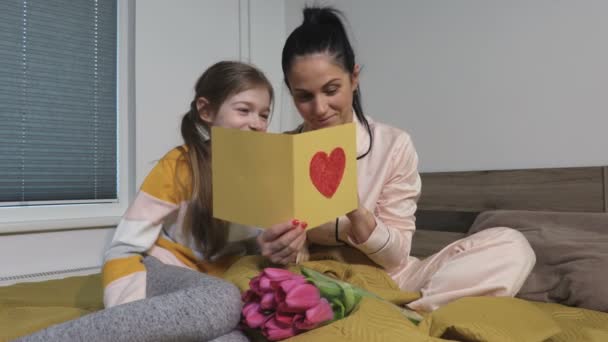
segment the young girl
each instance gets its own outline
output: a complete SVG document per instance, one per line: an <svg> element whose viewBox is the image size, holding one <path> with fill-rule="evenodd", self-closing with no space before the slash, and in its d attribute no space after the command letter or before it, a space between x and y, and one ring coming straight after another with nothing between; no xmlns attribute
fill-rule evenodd
<svg viewBox="0 0 608 342"><path fill-rule="evenodd" d="M358 189L360 203L359 208L308 233L308 244L333 245L345 244L367 255L370 260L384 268L403 290L422 292L422 298L408 305L415 310L431 311L455 299L466 296L513 296L518 292L535 263L535 256L529 244L522 234L512 229L501 227L486 230L450 244L438 253L421 261L409 255L415 223L416 202L421 192L421 181L417 170L418 158L409 135L400 129L376 122L363 114L360 97L359 65L355 63L355 55L337 11L330 8L305 8L303 23L290 34L283 49L282 62L284 77L303 122L294 133L319 129L351 122L356 122ZM306 245L297 241L283 226L276 226L263 232L258 238L262 253L274 262L289 262L306 259Z"/></svg>
<svg viewBox="0 0 608 342"><path fill-rule="evenodd" d="M117 227L113 240L106 254L103 269L104 301L106 309L63 324L54 326L22 340L25 341L73 340L92 341L243 341L247 340L236 328L240 318L241 301L239 292L235 286L209 275L219 275L234 259L255 247L256 230L231 224L212 218L210 126L215 126L245 130L266 131L273 98L272 86L263 73L251 66L240 62L220 62L208 68L195 85L195 97L182 120L181 131L185 144L172 150L163 157L145 179L140 191Z"/></svg>

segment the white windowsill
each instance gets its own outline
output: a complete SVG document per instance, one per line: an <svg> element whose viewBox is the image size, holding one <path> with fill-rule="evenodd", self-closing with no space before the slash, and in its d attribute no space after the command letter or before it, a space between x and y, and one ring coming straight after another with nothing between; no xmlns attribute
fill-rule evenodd
<svg viewBox="0 0 608 342"><path fill-rule="evenodd" d="M115 227L119 222L121 218L120 216L103 216L101 217L94 217L80 218L64 219L42 220L36 220L9 222L4 222L0 223L0 233L19 233L44 231L55 230L64 230L82 228Z"/></svg>

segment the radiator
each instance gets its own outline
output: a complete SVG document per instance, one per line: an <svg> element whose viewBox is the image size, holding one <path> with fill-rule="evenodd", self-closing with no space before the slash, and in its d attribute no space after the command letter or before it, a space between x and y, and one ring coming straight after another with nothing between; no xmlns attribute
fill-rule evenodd
<svg viewBox="0 0 608 342"><path fill-rule="evenodd" d="M37 282L57 279L61 279L74 276L81 276L99 273L101 272L101 268L97 266L93 267L76 268L46 272L23 274L11 276L0 277L0 286L7 286L12 285L17 283L30 282Z"/></svg>

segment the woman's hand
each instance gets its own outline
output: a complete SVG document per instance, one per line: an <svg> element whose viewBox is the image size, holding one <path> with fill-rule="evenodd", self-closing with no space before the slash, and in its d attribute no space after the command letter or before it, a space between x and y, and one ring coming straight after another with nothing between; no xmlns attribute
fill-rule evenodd
<svg viewBox="0 0 608 342"><path fill-rule="evenodd" d="M346 214L350 221L350 228L348 233L350 237L355 243L360 244L366 242L376 226L376 221L374 215L365 208L360 205L358 208Z"/></svg>
<svg viewBox="0 0 608 342"><path fill-rule="evenodd" d="M306 240L306 233L305 229L308 223L293 219L292 221L278 224L271 227L265 230L258 236L257 240L262 255L270 260L271 262L284 265L296 261L297 254L303 247Z"/></svg>

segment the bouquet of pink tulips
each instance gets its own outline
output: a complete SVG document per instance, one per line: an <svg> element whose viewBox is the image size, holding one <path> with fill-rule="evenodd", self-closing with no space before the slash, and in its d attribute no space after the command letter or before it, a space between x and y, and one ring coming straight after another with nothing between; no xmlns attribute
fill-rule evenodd
<svg viewBox="0 0 608 342"><path fill-rule="evenodd" d="M259 330L266 339L273 341L282 340L342 318L348 315L364 296L376 297L374 295L350 284L326 276L310 269L302 268L302 274L297 274L284 269L272 268L265 268L261 274L250 280L250 289L243 294L244 306L242 310L242 322L246 327Z"/></svg>

